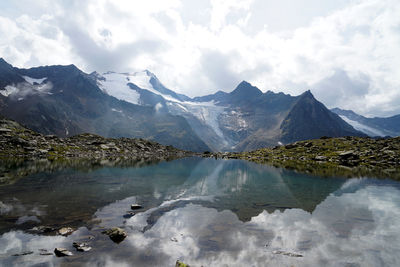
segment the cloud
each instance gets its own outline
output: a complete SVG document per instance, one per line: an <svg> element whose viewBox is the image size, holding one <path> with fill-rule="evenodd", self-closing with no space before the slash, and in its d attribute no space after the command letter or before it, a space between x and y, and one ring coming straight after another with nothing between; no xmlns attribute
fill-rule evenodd
<svg viewBox="0 0 400 267"><path fill-rule="evenodd" d="M264 91L269 90L298 94L307 89L312 89L326 104L349 108L348 93L353 96L352 109L365 115L388 115L400 113L400 68L400 16L400 3L395 0L373 0L337 1L321 4L317 0L287 1L242 0L228 1L201 0L194 5L183 0L123 1L70 1L52 2L43 0L33 3L22 2L3 4L0 13L0 54L13 65L27 67L39 65L73 63L88 72L112 70L125 72L146 69L152 70L166 86L178 92L193 96L208 94L222 89L228 91L233 90L238 81L247 80ZM338 84L341 75L346 82L340 84L340 89L331 90ZM339 99L333 102L329 96Z"/></svg>
<svg viewBox="0 0 400 267"><path fill-rule="evenodd" d="M349 77L349 75L346 71L342 70L335 70L333 74L326 78L319 81L315 84L311 86L316 97L326 104L329 107L335 107L339 105L345 106L350 108L356 102L360 102L365 101L364 97L368 92L370 84L370 77L364 74L359 74L354 77Z"/></svg>
<svg viewBox="0 0 400 267"><path fill-rule="evenodd" d="M214 208L207 208L197 204L175 205L173 201L165 202L161 206L139 213L126 221L124 229L128 232L128 236L119 246L112 246L110 240L105 241L99 230L80 228L69 237L36 235L15 231L11 231L0 236L0 249L7 255L29 251L35 251L33 255L23 256L27 264L39 263L44 264L52 264L58 261L56 257L45 257L38 255L37 248L43 248L51 251L56 247L71 247L72 242L91 235L97 236L90 243L94 250L83 259L90 266L127 266L125 262L133 262L142 266L166 266L173 265L177 259L194 266L243 266L251 264L253 266L348 266L364 266L399 265L399 254L398 242L400 227L396 220L400 215L400 195L397 188L388 185L371 184L371 180L352 179L348 181L336 192L330 195L310 213L300 209L287 209L282 212L278 210L272 213L264 211L245 222L239 220L235 213L228 210L220 211ZM136 198L132 197L109 204L95 213L108 220L101 220L101 226L106 228L114 225L121 219L115 214L120 214ZM14 265L19 258L13 257L4 257L0 263L7 265ZM304 257L292 257L274 253L275 250L299 254ZM152 227L142 232L143 227L151 223ZM150 218L151 213L158 216ZM174 208L168 210L169 205Z"/></svg>

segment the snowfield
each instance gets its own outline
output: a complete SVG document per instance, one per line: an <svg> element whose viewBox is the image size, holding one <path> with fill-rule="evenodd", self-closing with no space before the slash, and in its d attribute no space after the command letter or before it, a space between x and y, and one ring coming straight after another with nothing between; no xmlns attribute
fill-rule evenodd
<svg viewBox="0 0 400 267"><path fill-rule="evenodd" d="M355 128L355 129L360 131L370 136L385 136L386 134L379 130L368 126L356 121L352 120L347 117L343 115L339 115L343 120Z"/></svg>

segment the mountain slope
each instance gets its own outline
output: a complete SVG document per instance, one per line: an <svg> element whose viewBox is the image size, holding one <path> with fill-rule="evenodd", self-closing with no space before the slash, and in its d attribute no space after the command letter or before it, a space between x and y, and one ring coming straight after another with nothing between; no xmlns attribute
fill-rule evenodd
<svg viewBox="0 0 400 267"><path fill-rule="evenodd" d="M332 112L314 98L310 92L295 96L269 91L265 93L244 80L232 92L228 93L220 91L211 95L193 98L178 94L164 86L155 75L147 70L133 73L119 73L111 72L86 74L73 65L65 66L50 66L27 69L14 68L3 60L0 60L0 77L4 77L3 85L0 89L0 113L42 133L68 136L85 132L95 133L108 137L139 137L154 140L163 144L169 144L181 149L197 151L245 151L300 140L326 136L363 135Z"/></svg>
<svg viewBox="0 0 400 267"><path fill-rule="evenodd" d="M10 85L5 86L5 88L14 88L12 93L8 94L6 89L0 89L0 114L19 122L36 131L46 134L54 134L64 137L86 132L94 133L108 137L131 137L146 138L167 145L171 145L183 149L197 151L209 150L208 146L198 137L183 117L167 114L160 114L152 107L136 105L128 102L119 100L105 93L98 87L97 82L92 75L85 74L73 65L67 66L51 66L28 69L22 69L12 68L10 77L14 79Z"/></svg>
<svg viewBox="0 0 400 267"><path fill-rule="evenodd" d="M347 136L364 136L366 135L356 130L344 121L337 115L326 108L323 104L316 100L310 91L307 91L301 95L296 103L292 108L280 127L282 131L281 139L283 143L288 143L300 140L315 139L324 136L334 137Z"/></svg>
<svg viewBox="0 0 400 267"><path fill-rule="evenodd" d="M394 137L400 135L400 115L396 115L391 117L383 118L376 117L372 118L368 118L360 115L350 110L344 110L337 108L332 109L332 113L333 112L339 115L339 116L358 130L363 132L370 136L390 136Z"/></svg>

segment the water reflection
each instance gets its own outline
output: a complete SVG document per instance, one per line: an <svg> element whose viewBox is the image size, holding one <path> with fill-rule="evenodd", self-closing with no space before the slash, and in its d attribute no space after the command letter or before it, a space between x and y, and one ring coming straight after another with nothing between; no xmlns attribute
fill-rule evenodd
<svg viewBox="0 0 400 267"><path fill-rule="evenodd" d="M272 212L277 209L298 208L311 211L330 193L338 189L345 180L341 179L327 179L310 177L292 172L238 160L219 160L195 158L190 158L167 162L163 162L156 165L146 165L139 168L135 166L123 168L105 167L78 171L70 168L55 171L38 173L19 180L13 184L0 187L0 203L1 213L4 217L0 221L0 233L12 229L28 230L38 224L47 225L57 228L66 225L75 227L90 226L92 216L99 208L117 200L133 196L147 208L156 207L164 201L184 198L205 197L216 201L206 201L203 205L221 210L228 209L234 211L241 220L247 220L265 210Z"/></svg>
<svg viewBox="0 0 400 267"><path fill-rule="evenodd" d="M400 224L400 198L398 182L372 179L357 179L347 180L310 177L283 170L236 160L217 160L192 158L140 168L104 168L85 173L77 172L69 169L50 174L40 174L25 178L12 185L0 187L0 199L1 223L4 234L0 238L0 265L23 265L30 266L35 264L52 265L125 266L174 266L177 258L193 266L384 266L396 266L400 265ZM75 226L80 228L69 237L34 235L27 230L36 225L63 225L70 215L72 219L68 223L79 221ZM115 244L106 236L101 233L104 229L118 225L128 232L128 237L121 244ZM64 259L39 254L44 250L51 251L60 246L72 250L75 255ZM142 203L146 209L131 218L123 218L131 203ZM75 241L89 242L93 249L85 253L76 252L72 246ZM34 252L24 256L10 256L22 252ZM28 189L36 194L26 194ZM299 254L303 257L291 257ZM27 228L25 232L18 230Z"/></svg>
<svg viewBox="0 0 400 267"><path fill-rule="evenodd" d="M164 213L148 231L141 230L146 224L146 218L161 206L137 215L126 221L124 227L130 234L125 241L117 245L99 235L92 241L93 251L86 254L78 254L68 259L71 264L86 263L93 266L101 265L112 266L136 264L142 266L173 266L177 258L194 266L311 266L398 266L400 262L399 254L400 226L397 222L400 218L400 198L399 189L391 186L370 185L361 187L355 192L347 192L339 195L331 194L312 213L299 209L276 210L273 214L264 211L244 223L230 210L219 211L196 204L188 204ZM87 229L81 229L70 237L51 237L30 235L19 232L9 232L0 237L0 250L6 253L13 253L40 248L50 249L56 246L71 247L72 241L87 233ZM54 257L45 258L32 254L24 257L29 262L60 261ZM9 258L4 262L24 264L20 257ZM304 256L299 258L282 255L278 251L295 253ZM108 211L114 210L116 203L103 208ZM89 234L96 234L96 229Z"/></svg>

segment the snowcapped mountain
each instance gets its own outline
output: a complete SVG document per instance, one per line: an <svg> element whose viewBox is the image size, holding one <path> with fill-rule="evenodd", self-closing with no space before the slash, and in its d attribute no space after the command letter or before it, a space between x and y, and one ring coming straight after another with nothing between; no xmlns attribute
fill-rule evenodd
<svg viewBox="0 0 400 267"><path fill-rule="evenodd" d="M219 117L224 111L225 107L217 104L213 101L195 101L184 95L178 94L168 89L159 81L155 75L147 70L131 74L129 73L122 73L108 72L101 75L95 74L98 85L105 93L116 98L136 105L149 106L154 107L156 112L161 113L161 112L184 117L195 131L199 137L201 135L208 145L213 150L219 150L232 149L234 144L223 133L219 125Z"/></svg>
<svg viewBox="0 0 400 267"><path fill-rule="evenodd" d="M98 81L106 79L96 73L86 74L73 65L65 66L50 66L27 69L14 68L3 60L0 61L0 114L8 118L15 120L28 127L44 134L55 134L62 137L74 135L85 132L93 133L108 137L133 137L150 139L166 145L172 145L178 148L196 151L210 150L208 146L198 137L186 120L182 117L166 113L157 112L153 106L138 105L131 103L139 98L137 94L128 87L123 87L118 75L110 76L108 81L114 85L106 84L115 94L122 92L119 99L104 92L107 88L100 89ZM127 100L120 100L122 97Z"/></svg>
<svg viewBox="0 0 400 267"><path fill-rule="evenodd" d="M208 150L221 151L248 150L306 139L328 136L363 135L315 99L310 91L298 96L294 96L268 91L264 93L244 80L230 93L220 91L214 94L200 97L190 98L166 88L153 73L147 70L133 73L121 73L111 72L86 74L73 65L65 66L49 66L27 69L17 69L0 58L0 114L17 121L37 131L47 134L56 134L62 136L69 136L85 132L95 133L108 137L141 137L187 150L200 151Z"/></svg>
<svg viewBox="0 0 400 267"><path fill-rule="evenodd" d="M337 114L345 121L351 125L356 129L372 137L381 136L379 137L390 136L394 137L400 135L400 115L396 115L391 117L383 118L378 117L370 118L365 117L358 114L350 110L344 110L337 108L330 110Z"/></svg>

